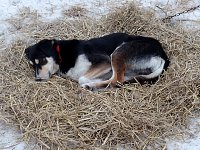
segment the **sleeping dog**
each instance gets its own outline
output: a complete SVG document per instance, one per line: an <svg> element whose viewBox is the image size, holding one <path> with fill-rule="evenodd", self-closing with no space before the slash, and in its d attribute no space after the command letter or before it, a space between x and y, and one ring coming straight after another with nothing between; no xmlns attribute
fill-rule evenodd
<svg viewBox="0 0 200 150"><path fill-rule="evenodd" d="M169 60L160 43L158 40L149 37L137 36L129 35L125 33L114 33L98 38L93 38L89 40L79 40L75 39L71 40L51 40L45 39L29 47L25 51L26 55L30 62L33 66L35 70L35 77L36 81L48 80L52 75L58 72L63 76L67 76L78 82L82 88L91 90L105 88L109 86L111 87L128 82L137 82L144 83L145 81L150 82L155 82L165 69L166 70L169 64Z"/></svg>

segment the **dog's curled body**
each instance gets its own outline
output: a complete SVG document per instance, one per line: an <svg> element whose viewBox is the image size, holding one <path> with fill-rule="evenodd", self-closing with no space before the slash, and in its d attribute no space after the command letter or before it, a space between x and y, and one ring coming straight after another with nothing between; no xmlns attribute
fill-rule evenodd
<svg viewBox="0 0 200 150"><path fill-rule="evenodd" d="M48 40L46 39L39 42L32 46L28 47L25 51L26 55L30 62L35 68L35 74L36 80L48 80L51 76L53 74L59 71L63 76L68 76L79 83L81 87L93 90L94 89L99 89L104 88L110 86L115 86L119 83L123 84L127 82L137 82L144 83L145 81L151 83L155 82L162 73L169 65L169 60L161 45L159 41L153 38L148 37L138 36L129 35L125 33L112 33L112 34L101 37L88 40Z"/></svg>

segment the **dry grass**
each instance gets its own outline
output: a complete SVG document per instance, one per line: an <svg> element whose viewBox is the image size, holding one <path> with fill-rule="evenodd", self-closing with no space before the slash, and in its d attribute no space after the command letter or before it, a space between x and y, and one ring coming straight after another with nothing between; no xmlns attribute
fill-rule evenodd
<svg viewBox="0 0 200 150"><path fill-rule="evenodd" d="M0 92L0 106L5 113L7 119L12 120L14 124L18 125L24 133L24 138L28 139L33 136L43 148L52 149L116 149L120 145L130 149L146 149L150 148L165 149L165 138L174 135L182 135L183 133L179 127L186 124L186 119L195 110L199 110L200 70L199 62L200 54L200 38L198 33L194 34L189 33L183 30L178 26L173 26L169 23L164 23L155 19L152 13L140 9L133 5L130 5L116 10L112 13L98 21L93 20L84 16L74 20L70 20L64 18L53 23L44 23L38 20L30 21L24 27L19 30L27 36L27 41L18 41L12 44L12 47L3 52L0 61L0 77L1 81ZM30 42L37 41L44 38L60 38L64 39L73 38L87 39L118 31L139 35L150 36L160 40L169 56L171 61L170 68L158 82L152 86L135 84L127 85L119 89L115 89L93 93L88 91L80 92L78 84L69 79L65 79L55 76L49 81L40 83L34 81L33 72L24 56L24 49Z"/></svg>
<svg viewBox="0 0 200 150"><path fill-rule="evenodd" d="M87 10L85 8L78 6L75 6L71 7L71 8L64 11L63 14L70 17L80 17L86 15Z"/></svg>

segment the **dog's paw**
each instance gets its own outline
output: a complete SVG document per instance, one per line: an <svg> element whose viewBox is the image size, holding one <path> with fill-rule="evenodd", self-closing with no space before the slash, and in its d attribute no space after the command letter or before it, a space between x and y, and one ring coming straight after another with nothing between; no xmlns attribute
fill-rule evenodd
<svg viewBox="0 0 200 150"><path fill-rule="evenodd" d="M87 90L94 91L96 89L95 84L91 83L84 83L86 84L82 84L81 87L82 88Z"/></svg>

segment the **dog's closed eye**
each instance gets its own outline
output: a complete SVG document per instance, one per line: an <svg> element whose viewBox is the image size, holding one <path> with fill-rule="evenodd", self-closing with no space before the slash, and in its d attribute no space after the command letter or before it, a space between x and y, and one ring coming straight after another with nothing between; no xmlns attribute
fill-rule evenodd
<svg viewBox="0 0 200 150"><path fill-rule="evenodd" d="M47 63L47 59L45 58L40 58L39 60L39 64L42 65L48 64Z"/></svg>
<svg viewBox="0 0 200 150"><path fill-rule="evenodd" d="M47 59L45 58L38 58L40 59L35 59L35 64L39 65L43 65L47 64Z"/></svg>

